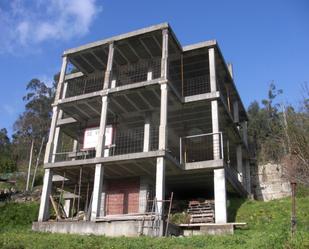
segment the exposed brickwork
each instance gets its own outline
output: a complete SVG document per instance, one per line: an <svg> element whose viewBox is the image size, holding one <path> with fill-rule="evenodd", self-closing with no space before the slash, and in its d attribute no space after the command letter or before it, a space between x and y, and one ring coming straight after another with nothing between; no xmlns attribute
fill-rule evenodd
<svg viewBox="0 0 309 249"><path fill-rule="evenodd" d="M118 214L137 213L139 209L139 195L140 183L139 178L129 178L125 179L107 180L106 195L106 214L109 215Z"/></svg>

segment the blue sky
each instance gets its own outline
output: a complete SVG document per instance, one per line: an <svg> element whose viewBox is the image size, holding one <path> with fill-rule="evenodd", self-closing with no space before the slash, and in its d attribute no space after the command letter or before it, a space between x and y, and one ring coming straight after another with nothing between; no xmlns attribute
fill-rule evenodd
<svg viewBox="0 0 309 249"><path fill-rule="evenodd" d="M309 80L309 1L304 0L266 1L231 0L203 1L163 1L159 0L151 1L132 0L128 1L111 0L107 1L93 0L0 0L0 70L1 74L0 109L0 128L6 127L12 134L12 126L17 117L23 110L24 104L21 97L25 95L25 85L33 78L39 78L49 83L55 73L59 71L61 62L61 56L64 50L104 38L163 22L169 22L181 43L185 45L211 39L218 41L226 61L233 63L236 85L246 106L254 100L260 100L265 97L269 83L272 81L285 92L281 100L296 104L301 95L301 89L300 84Z"/></svg>

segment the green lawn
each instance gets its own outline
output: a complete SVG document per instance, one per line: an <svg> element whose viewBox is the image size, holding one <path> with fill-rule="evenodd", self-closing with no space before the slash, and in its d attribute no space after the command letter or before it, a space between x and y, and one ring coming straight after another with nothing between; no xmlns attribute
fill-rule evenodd
<svg viewBox="0 0 309 249"><path fill-rule="evenodd" d="M237 221L248 223L248 229L236 230L234 235L222 236L209 236L158 238L138 237L140 238L109 238L102 236L85 236L41 233L31 232L31 222L37 218L38 205L33 203L29 204L8 204L0 208L0 248L32 248L63 248L89 248L93 249L98 248L194 248L222 248L226 249L231 248L294 248L296 249L309 248L309 197L299 197L297 200L297 216L298 214L297 234L292 240L289 233L290 217L290 202L289 198L269 202L249 201L245 201L234 199L231 206L231 210L233 210ZM240 205L239 210L234 209Z"/></svg>

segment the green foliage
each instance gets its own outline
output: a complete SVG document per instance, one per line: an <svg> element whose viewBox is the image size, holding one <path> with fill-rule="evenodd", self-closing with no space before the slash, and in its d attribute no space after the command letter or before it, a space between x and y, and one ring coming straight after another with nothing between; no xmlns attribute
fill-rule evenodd
<svg viewBox="0 0 309 249"><path fill-rule="evenodd" d="M43 138L47 138L48 133L50 124L52 111L51 107L54 97L55 88L55 84L51 87L49 87L43 82L37 79L33 79L27 84L26 88L27 92L23 99L25 102L25 110L17 119L14 124L14 133L12 137L12 143L14 146L14 151L13 151L17 158L18 166L24 166L29 157L30 146L33 139L34 141L34 159L38 153L42 139Z"/></svg>
<svg viewBox="0 0 309 249"><path fill-rule="evenodd" d="M0 233L2 233L6 231L15 230L24 230L29 229L29 225L31 225L32 221L36 220L38 215L38 204L36 203L25 203L21 204L15 203L6 203L2 208L1 206L0 217Z"/></svg>
<svg viewBox="0 0 309 249"><path fill-rule="evenodd" d="M12 155L12 146L9 139L7 135L7 130L5 129L1 129L0 132L0 173L10 173L16 170L16 162L13 156Z"/></svg>
<svg viewBox="0 0 309 249"><path fill-rule="evenodd" d="M275 83L271 83L269 89L267 99L262 100L262 105L261 107L257 101L251 103L248 108L249 123L248 128L248 140L251 152L258 160L260 162L267 162L271 161L278 162L284 154L285 150L284 144L282 143L283 137L282 114L279 110L279 104L275 103L276 97L281 94L282 94L282 90L277 90L274 84Z"/></svg>
<svg viewBox="0 0 309 249"><path fill-rule="evenodd" d="M0 208L0 225L2 229L0 232L0 248L39 248L37 249L59 248L63 249L70 248L87 248L91 249L102 248L139 248L168 248L185 249L202 248L227 249L248 248L253 249L257 248L290 249L305 249L309 247L309 197L297 198L297 232L294 238L291 238L289 229L290 223L290 209L291 203L289 198L267 202L254 201L239 199L231 199L230 206L235 209L238 208L236 215L236 221L249 223L247 229L236 230L234 235L218 236L171 237L167 238L152 238L148 237L130 238L110 238L103 236L85 236L62 234L39 233L30 231L31 221L36 219L37 212L38 208L38 204L9 204L4 207Z"/></svg>

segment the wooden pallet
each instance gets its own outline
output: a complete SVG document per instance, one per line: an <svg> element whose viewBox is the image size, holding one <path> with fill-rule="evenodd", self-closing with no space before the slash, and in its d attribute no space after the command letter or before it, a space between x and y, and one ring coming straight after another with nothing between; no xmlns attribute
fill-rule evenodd
<svg viewBox="0 0 309 249"><path fill-rule="evenodd" d="M189 204L187 211L190 216L190 223L213 223L215 214L214 211L214 202L212 201L201 201L203 202L197 201L190 201Z"/></svg>

